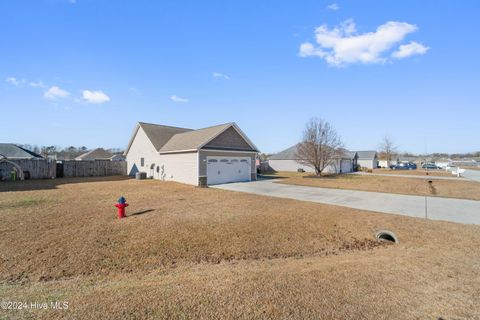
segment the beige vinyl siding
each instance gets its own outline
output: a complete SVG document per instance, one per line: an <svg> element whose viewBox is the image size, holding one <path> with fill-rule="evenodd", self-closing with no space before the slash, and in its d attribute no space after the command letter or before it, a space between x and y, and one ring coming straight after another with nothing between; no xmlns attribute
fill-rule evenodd
<svg viewBox="0 0 480 320"><path fill-rule="evenodd" d="M160 156L147 136L143 129L140 127L137 132L131 145L126 156L127 166L127 171L128 175L135 175L136 172L146 172L150 177L151 173L150 166L155 163L159 163ZM141 166L141 158L144 158L144 167Z"/></svg>
<svg viewBox="0 0 480 320"><path fill-rule="evenodd" d="M299 163L295 160L272 160L274 159L268 161L271 168L278 172L284 171L287 172L296 172L299 170L297 169L302 169L306 172L315 172L314 168Z"/></svg>
<svg viewBox="0 0 480 320"><path fill-rule="evenodd" d="M296 172L300 169L302 169L306 172L310 173L314 173L316 171L312 167L299 163L295 160L282 160L270 159L269 162L269 166L276 171L279 172L285 171L286 172ZM340 168L342 168L342 173L350 172L353 171L353 164L351 160L343 159L345 160L337 160L332 164L328 166L324 169L323 173L340 173Z"/></svg>
<svg viewBox="0 0 480 320"><path fill-rule="evenodd" d="M372 169L373 168L377 168L377 160L366 159L359 159L358 158L357 163L360 167Z"/></svg>
<svg viewBox="0 0 480 320"><path fill-rule="evenodd" d="M175 181L188 184L194 185L198 185L198 152L192 152L188 153L180 153L162 154L160 157L160 162L159 179L167 181Z"/></svg>

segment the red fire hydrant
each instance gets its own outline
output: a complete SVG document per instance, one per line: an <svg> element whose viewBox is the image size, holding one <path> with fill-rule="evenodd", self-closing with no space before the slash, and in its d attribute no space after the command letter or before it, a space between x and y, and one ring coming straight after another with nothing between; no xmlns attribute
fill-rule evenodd
<svg viewBox="0 0 480 320"><path fill-rule="evenodd" d="M122 196L118 199L118 203L114 205L114 206L118 208L118 210L117 214L119 219L121 219L125 217L125 209L128 205L128 203L126 203L126 199Z"/></svg>

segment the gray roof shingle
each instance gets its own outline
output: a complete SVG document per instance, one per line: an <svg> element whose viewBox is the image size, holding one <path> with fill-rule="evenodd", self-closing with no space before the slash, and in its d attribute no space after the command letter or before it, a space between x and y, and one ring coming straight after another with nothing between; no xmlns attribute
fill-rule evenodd
<svg viewBox="0 0 480 320"><path fill-rule="evenodd" d="M296 157L298 143L295 145L273 155L269 156L268 160L299 160L297 156Z"/></svg>
<svg viewBox="0 0 480 320"><path fill-rule="evenodd" d="M197 149L201 146L209 141L229 127L234 124L230 123L219 125L196 130L193 130L181 133L176 134L172 137L160 148L159 152L168 152L182 150L186 150Z"/></svg>
<svg viewBox="0 0 480 320"><path fill-rule="evenodd" d="M139 126L143 129L147 136L154 146L157 151L159 151L174 135L191 131L194 131L191 129L168 126L147 123L139 122Z"/></svg>
<svg viewBox="0 0 480 320"><path fill-rule="evenodd" d="M113 155L113 154L107 151L102 148L97 148L81 155L75 158L77 160L107 160L114 156Z"/></svg>
<svg viewBox="0 0 480 320"><path fill-rule="evenodd" d="M377 153L376 151L357 151L358 157L358 159L364 159L362 160L369 159L374 159Z"/></svg>
<svg viewBox="0 0 480 320"><path fill-rule="evenodd" d="M278 153L272 155L267 159L276 160L300 160L298 156L297 155L297 148L298 144L295 145L284 150ZM354 159L355 156L357 152L353 151L343 150L342 149L343 153L342 159Z"/></svg>
<svg viewBox="0 0 480 320"><path fill-rule="evenodd" d="M0 143L0 155L10 159L26 159L39 158L43 158L43 157L27 149L21 147L17 145L9 143Z"/></svg>
<svg viewBox="0 0 480 320"><path fill-rule="evenodd" d="M156 150L161 153L173 152L189 150L196 150L211 141L229 128L233 128L242 136L246 143L250 145L252 149L256 151L257 149L253 144L241 131L235 123L228 123L200 129L196 130L192 129L152 124L150 123L139 122L130 140L129 144L124 153L126 156L130 148L137 133L139 128L142 128Z"/></svg>

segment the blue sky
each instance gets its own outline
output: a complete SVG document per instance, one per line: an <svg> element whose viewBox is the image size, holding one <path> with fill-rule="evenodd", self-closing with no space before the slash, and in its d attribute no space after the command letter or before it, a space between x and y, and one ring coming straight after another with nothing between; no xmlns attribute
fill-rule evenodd
<svg viewBox="0 0 480 320"><path fill-rule="evenodd" d="M235 121L263 152L279 151L299 141L305 122L312 117L320 117L329 121L342 136L345 146L353 150L377 148L382 136L389 134L401 150L413 152L462 152L479 150L480 124L480 50L478 18L480 1L401 0L383 1L208 1L5 0L0 2L0 109L2 114L0 141L45 145L103 147L125 147L136 122L140 121L196 128Z"/></svg>

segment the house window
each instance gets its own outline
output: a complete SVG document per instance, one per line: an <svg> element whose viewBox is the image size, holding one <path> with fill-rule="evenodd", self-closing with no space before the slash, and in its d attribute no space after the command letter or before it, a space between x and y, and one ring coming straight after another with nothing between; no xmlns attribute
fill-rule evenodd
<svg viewBox="0 0 480 320"><path fill-rule="evenodd" d="M140 163L141 167L144 167L145 162L143 156L140 160L141 164Z"/></svg>

